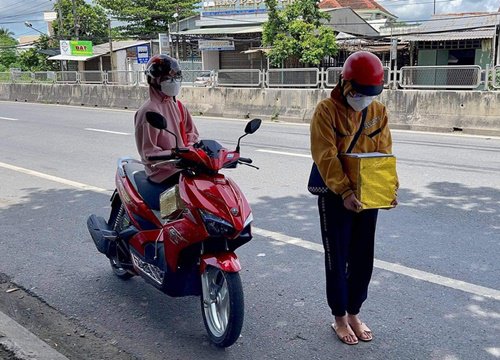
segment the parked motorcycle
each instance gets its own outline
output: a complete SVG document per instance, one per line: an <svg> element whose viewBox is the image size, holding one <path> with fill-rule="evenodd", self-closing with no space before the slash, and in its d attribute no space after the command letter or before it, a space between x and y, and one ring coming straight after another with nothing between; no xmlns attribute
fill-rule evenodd
<svg viewBox="0 0 500 360"><path fill-rule="evenodd" d="M107 222L103 217L92 215L87 220L88 229L98 250L108 257L114 274L124 280L138 274L149 283L170 296L200 296L203 320L211 341L218 347L230 347L240 336L244 315L244 305L243 290L239 273L241 265L234 251L252 239L251 224L253 219L251 209L244 195L234 181L220 173L220 169L235 168L241 163L253 167L251 159L240 157L240 142L243 137L256 131L261 125L261 119L254 119L247 123L244 136L239 137L236 150L230 151L214 140L203 140L187 148L175 147L169 156L153 156L148 160L157 161L156 165L172 161L181 171L178 184L165 189L165 185L155 184L147 179L143 166L139 161L129 158L119 158L116 176L116 189L111 198L111 213ZM165 119L159 113L147 112L147 119L150 125L173 134L167 128Z"/></svg>

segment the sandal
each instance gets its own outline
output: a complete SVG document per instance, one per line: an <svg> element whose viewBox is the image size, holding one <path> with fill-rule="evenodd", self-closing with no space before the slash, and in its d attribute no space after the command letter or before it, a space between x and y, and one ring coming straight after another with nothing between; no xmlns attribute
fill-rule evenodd
<svg viewBox="0 0 500 360"><path fill-rule="evenodd" d="M349 324L358 339L362 341L367 342L372 341L373 337L371 330L367 327L367 325L362 322L358 322L360 323L351 323Z"/></svg>
<svg viewBox="0 0 500 360"><path fill-rule="evenodd" d="M348 345L354 345L358 344L358 340L355 334L349 325L340 325L340 326L333 322L331 326L334 331L339 339L339 340ZM349 341L349 337L353 337L355 339L353 340Z"/></svg>

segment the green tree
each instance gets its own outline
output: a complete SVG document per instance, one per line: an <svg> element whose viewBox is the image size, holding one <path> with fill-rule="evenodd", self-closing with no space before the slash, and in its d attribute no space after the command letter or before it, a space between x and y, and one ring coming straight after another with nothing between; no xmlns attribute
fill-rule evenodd
<svg viewBox="0 0 500 360"><path fill-rule="evenodd" d="M17 41L12 37L13 33L8 30L4 28L0 28L0 72L8 71L12 67L17 67L16 61L17 63L16 49Z"/></svg>
<svg viewBox="0 0 500 360"><path fill-rule="evenodd" d="M200 1L194 0L96 0L97 3L103 7L115 18L120 21L124 22L124 25L118 27L122 35L131 37L150 38L155 37L159 33L168 31L168 25L175 23L176 19L173 14L178 13L179 20L193 15L195 6Z"/></svg>
<svg viewBox="0 0 500 360"><path fill-rule="evenodd" d="M285 61L296 60L306 66L315 66L319 65L322 59L328 56L332 56L336 54L338 50L334 32L332 28L322 24L323 21L329 19L329 15L319 10L316 0L296 0L284 8L279 10L277 0L266 0L266 4L268 11L268 21L263 24L263 32L262 39L263 45L268 46L272 48L268 55L271 64L275 66L281 66Z"/></svg>
<svg viewBox="0 0 500 360"><path fill-rule="evenodd" d="M100 5L93 5L88 3L83 0L75 0L75 12L73 12L73 0L60 0L54 4L54 11L58 12L60 6L63 22L61 30L58 19L53 22L53 28L58 37L67 39L71 38L76 39L76 33L75 24L77 24L78 30L78 38L81 40L91 40L93 43L98 44L108 41L108 23L105 10Z"/></svg>
<svg viewBox="0 0 500 360"><path fill-rule="evenodd" d="M34 44L34 48L29 49L19 53L17 62L20 68L24 71L46 71L59 70L59 64L56 62L47 60L49 56L44 53L44 50L51 49L55 48L55 41L47 36L43 36Z"/></svg>
<svg viewBox="0 0 500 360"><path fill-rule="evenodd" d="M9 37L11 38L14 34L13 32L6 28L0 27L0 37Z"/></svg>

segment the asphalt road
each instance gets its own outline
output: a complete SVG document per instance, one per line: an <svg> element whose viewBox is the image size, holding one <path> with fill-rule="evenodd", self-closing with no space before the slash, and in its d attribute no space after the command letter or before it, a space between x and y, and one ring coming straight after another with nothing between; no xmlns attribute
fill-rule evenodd
<svg viewBox="0 0 500 360"><path fill-rule="evenodd" d="M242 166L226 172L239 183L253 208L255 221L254 240L237 251L243 267L241 274L245 293L246 313L242 335L235 345L224 351L211 346L206 335L197 298L169 298L136 277L125 283L113 276L106 258L98 253L86 229L86 217L91 213L107 216L117 157L128 155L136 156L133 134L133 112L36 104L0 102L0 271L56 309L109 339L118 347L141 359L447 359L499 359L500 352L500 138L393 131L394 145L401 185L398 209L380 212L376 248L376 265L367 301L362 310L362 318L374 331L374 341L350 347L339 342L329 327L332 320L325 298L323 259L315 197L306 192L306 183L311 164L308 126L299 124L265 123L258 132L242 140L242 156L251 157L260 170ZM239 120L195 118L202 138L215 139L232 148L246 123Z"/></svg>

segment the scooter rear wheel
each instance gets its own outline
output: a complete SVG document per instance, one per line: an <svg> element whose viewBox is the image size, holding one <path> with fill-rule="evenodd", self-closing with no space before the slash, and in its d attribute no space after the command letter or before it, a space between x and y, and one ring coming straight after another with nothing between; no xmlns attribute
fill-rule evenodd
<svg viewBox="0 0 500 360"><path fill-rule="evenodd" d="M244 305L243 290L239 273L228 273L222 270L212 266L207 266L201 277L202 285L201 306L205 327L209 335L211 341L218 347L229 347L237 340L240 335L243 323L244 315Z"/></svg>
<svg viewBox="0 0 500 360"><path fill-rule="evenodd" d="M121 267L121 265L118 260L114 257L110 257L109 261L114 274L118 277L123 280L127 280L134 276L134 275L129 272Z"/></svg>

